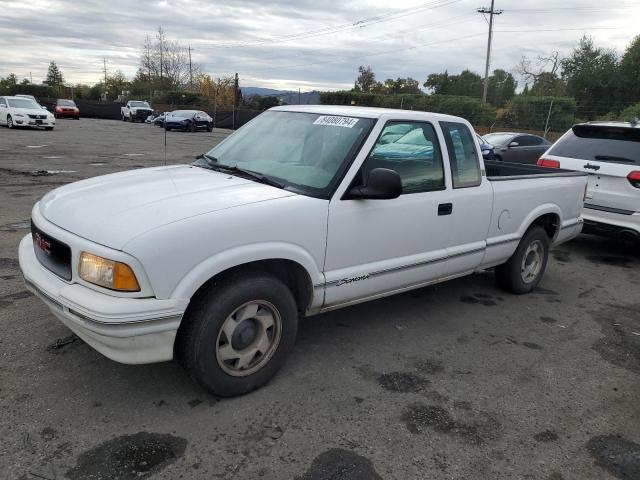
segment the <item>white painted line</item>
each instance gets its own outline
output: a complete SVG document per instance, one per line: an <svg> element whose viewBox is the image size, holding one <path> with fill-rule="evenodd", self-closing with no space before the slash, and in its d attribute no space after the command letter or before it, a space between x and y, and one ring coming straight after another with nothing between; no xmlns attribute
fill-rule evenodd
<svg viewBox="0 0 640 480"><path fill-rule="evenodd" d="M124 156L142 156L146 154L143 153L127 153L129 154L124 154Z"/></svg>
<svg viewBox="0 0 640 480"><path fill-rule="evenodd" d="M44 156L41 158L46 159L60 159L64 157L60 156Z"/></svg>
<svg viewBox="0 0 640 480"><path fill-rule="evenodd" d="M49 145L27 145L26 148L41 148L46 147Z"/></svg>

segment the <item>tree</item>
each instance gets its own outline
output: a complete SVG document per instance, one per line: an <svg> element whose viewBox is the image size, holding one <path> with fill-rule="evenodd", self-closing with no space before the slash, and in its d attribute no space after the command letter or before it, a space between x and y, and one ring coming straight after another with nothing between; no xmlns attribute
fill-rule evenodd
<svg viewBox="0 0 640 480"><path fill-rule="evenodd" d="M428 75L427 80L424 84L426 88L430 89L433 94L481 97L483 90L483 82L481 76L467 69L462 71L459 75L451 75L447 72Z"/></svg>
<svg viewBox="0 0 640 480"><path fill-rule="evenodd" d="M539 96L560 96L564 94L564 82L560 77L559 73L561 60L559 52L555 51L548 56L538 56L534 66L532 61L526 57L522 57L521 61L516 67L516 72L523 77L528 94ZM532 84L531 89L527 88L530 82Z"/></svg>
<svg viewBox="0 0 640 480"><path fill-rule="evenodd" d="M117 69L115 73L107 77L106 89L109 94L108 97L109 100L114 100L124 92L129 90L130 86L130 82L126 78L123 72Z"/></svg>
<svg viewBox="0 0 640 480"><path fill-rule="evenodd" d="M596 47L592 39L585 35L580 40L577 47L572 51L571 55L561 61L563 76L566 82L566 93L575 98L577 105L577 113L581 118L592 119L596 118L611 111L617 100L618 84L618 64L617 57L614 51Z"/></svg>
<svg viewBox="0 0 640 480"><path fill-rule="evenodd" d="M54 61L51 61L49 65L47 74L46 78L43 83L52 87L59 88L64 84L64 79L62 73Z"/></svg>
<svg viewBox="0 0 640 480"><path fill-rule="evenodd" d="M149 93L155 90L165 91L170 90L179 90L185 88L190 78L190 68L194 79L200 74L201 68L199 64L192 62L190 66L189 57L187 48L176 41L168 40L165 31L159 27L154 40L146 34L140 54L140 62L137 74L132 83L132 91Z"/></svg>
<svg viewBox="0 0 640 480"><path fill-rule="evenodd" d="M370 66L360 66L358 70L359 74L355 82L354 87L354 91L366 93L370 93L375 90L380 88L380 84L375 80L375 75Z"/></svg>
<svg viewBox="0 0 640 480"><path fill-rule="evenodd" d="M620 97L625 103L640 101L640 34L634 38L625 51L619 63L619 73L621 94Z"/></svg>
<svg viewBox="0 0 640 480"><path fill-rule="evenodd" d="M382 85L384 93L391 94L420 94L422 93L419 87L419 82L411 77L403 78L399 77L395 80L390 78L386 80Z"/></svg>
<svg viewBox="0 0 640 480"><path fill-rule="evenodd" d="M496 107L504 107L506 104L515 94L517 83L512 74L500 69L496 69L488 79L487 101Z"/></svg>

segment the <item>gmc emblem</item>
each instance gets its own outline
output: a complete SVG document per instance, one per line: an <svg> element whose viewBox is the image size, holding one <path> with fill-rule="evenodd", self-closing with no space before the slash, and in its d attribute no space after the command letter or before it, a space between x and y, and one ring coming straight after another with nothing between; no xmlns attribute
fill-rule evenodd
<svg viewBox="0 0 640 480"><path fill-rule="evenodd" d="M50 251L51 246L50 242L49 242L42 238L42 237L39 233L35 233L35 242L38 247L47 255L51 255L51 249Z"/></svg>

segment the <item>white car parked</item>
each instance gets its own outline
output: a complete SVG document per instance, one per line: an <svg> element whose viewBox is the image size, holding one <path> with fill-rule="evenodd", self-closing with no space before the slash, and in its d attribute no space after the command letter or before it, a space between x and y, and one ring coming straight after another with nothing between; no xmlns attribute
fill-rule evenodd
<svg viewBox="0 0 640 480"><path fill-rule="evenodd" d="M33 100L29 98L16 96L0 96L0 125L5 125L9 128L20 127L42 127L48 130L52 130L55 126L55 119L53 115Z"/></svg>
<svg viewBox="0 0 640 480"><path fill-rule="evenodd" d="M585 233L591 233L616 236L629 241L640 241L640 123L636 120L632 122L594 122L575 125L560 138L538 161L538 165L585 172L589 175L588 186L584 208Z"/></svg>
<svg viewBox="0 0 640 480"><path fill-rule="evenodd" d="M586 175L528 165L484 164L471 124L459 117L415 111L325 106L274 107L235 132L193 164L150 168L96 177L57 188L45 196L32 210L32 231L19 245L19 261L28 289L40 297L63 323L105 356L124 363L149 363L179 358L195 379L211 392L226 396L246 393L266 383L281 366L294 345L299 315L312 315L496 267L497 282L514 293L527 293L536 287L545 271L550 246L572 239L581 231ZM401 125L404 136L388 135Z"/></svg>

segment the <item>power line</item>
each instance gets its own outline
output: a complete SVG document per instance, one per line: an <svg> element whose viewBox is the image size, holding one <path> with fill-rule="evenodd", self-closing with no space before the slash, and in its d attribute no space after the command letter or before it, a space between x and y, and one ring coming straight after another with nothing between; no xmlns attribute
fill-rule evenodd
<svg viewBox="0 0 640 480"><path fill-rule="evenodd" d="M488 81L489 73L491 52L491 48L493 29L493 22L494 16L502 14L504 10L494 10L494 4L495 0L491 0L491 5L490 9L483 7L476 10L484 15L485 14L489 14L489 22L488 39L487 48L485 69L485 73L483 85L483 94L482 98L483 104L487 102Z"/></svg>
<svg viewBox="0 0 640 480"><path fill-rule="evenodd" d="M206 48L229 48L257 46L269 43L279 43L308 38L312 38L337 33L356 28L362 28L379 23L394 20L418 13L428 9L432 9L439 8L459 2L463 0L437 0L395 12L390 12L386 14L370 17L352 22L331 27L326 27L309 32L304 32L259 40L252 42L245 42L209 45L205 43L201 45Z"/></svg>

